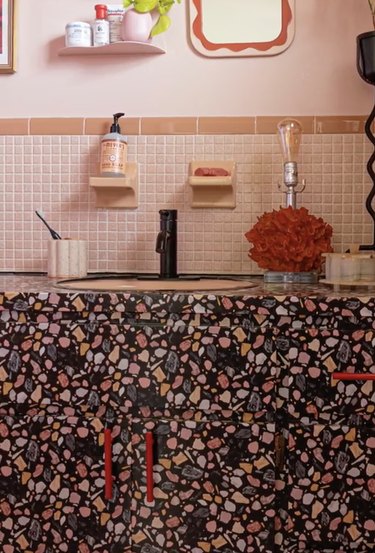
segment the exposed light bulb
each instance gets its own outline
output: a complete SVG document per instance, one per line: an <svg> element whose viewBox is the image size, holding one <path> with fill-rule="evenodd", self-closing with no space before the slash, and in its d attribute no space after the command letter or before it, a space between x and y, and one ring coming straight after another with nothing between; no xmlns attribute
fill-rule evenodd
<svg viewBox="0 0 375 553"><path fill-rule="evenodd" d="M284 163L289 162L296 162L297 164L298 159L299 149L301 141L302 127L298 120L291 119L284 119L278 123L277 127L278 131L278 136Z"/></svg>

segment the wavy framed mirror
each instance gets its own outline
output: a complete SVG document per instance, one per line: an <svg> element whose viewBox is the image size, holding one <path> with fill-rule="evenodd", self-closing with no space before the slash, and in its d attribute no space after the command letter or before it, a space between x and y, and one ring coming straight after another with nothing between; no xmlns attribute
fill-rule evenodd
<svg viewBox="0 0 375 553"><path fill-rule="evenodd" d="M269 56L279 54L288 48L293 40L295 29L295 0L230 0L189 0L190 32L191 41L195 50L204 56L211 57Z"/></svg>

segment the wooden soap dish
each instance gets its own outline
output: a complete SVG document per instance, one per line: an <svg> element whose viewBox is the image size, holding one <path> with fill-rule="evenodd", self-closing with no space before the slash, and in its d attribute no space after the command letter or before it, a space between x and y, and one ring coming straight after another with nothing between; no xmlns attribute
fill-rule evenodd
<svg viewBox="0 0 375 553"><path fill-rule="evenodd" d="M234 161L216 160L203 160L201 161L194 161L190 163L188 182L192 189L192 198L191 207L194 208L236 208L236 166ZM223 169L230 174L227 176L196 176L195 173L198 168L208 168Z"/></svg>

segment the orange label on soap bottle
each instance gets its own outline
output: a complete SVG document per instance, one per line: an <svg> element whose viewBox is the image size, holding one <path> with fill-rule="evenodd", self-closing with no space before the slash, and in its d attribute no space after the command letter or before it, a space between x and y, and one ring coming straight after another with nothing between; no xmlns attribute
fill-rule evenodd
<svg viewBox="0 0 375 553"><path fill-rule="evenodd" d="M104 140L101 145L101 149L100 170L101 173L120 173L125 174L125 169L127 148L127 144L124 142L115 141L111 140Z"/></svg>

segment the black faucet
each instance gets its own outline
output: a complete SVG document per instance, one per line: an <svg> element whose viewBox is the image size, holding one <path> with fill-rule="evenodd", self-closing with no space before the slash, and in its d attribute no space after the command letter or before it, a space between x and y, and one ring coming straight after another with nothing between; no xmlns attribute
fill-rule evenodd
<svg viewBox="0 0 375 553"><path fill-rule="evenodd" d="M172 210L165 209L159 211L160 217L160 231L158 234L156 242L156 252L160 254L160 278L167 279L177 278L177 210L171 209Z"/></svg>

